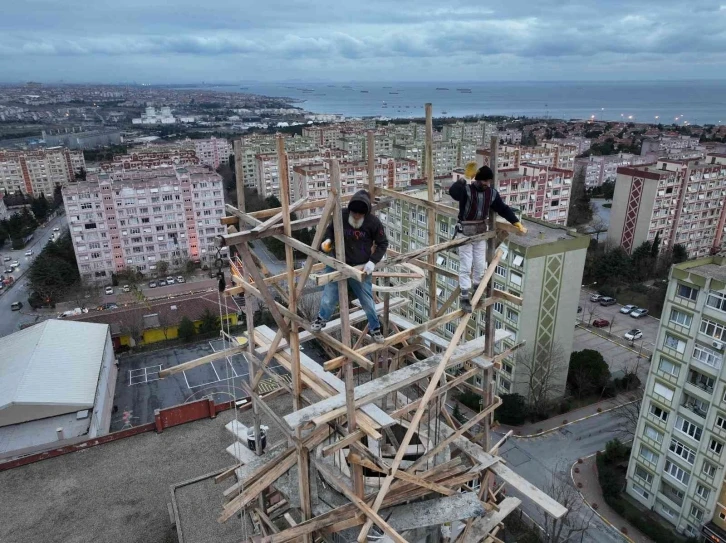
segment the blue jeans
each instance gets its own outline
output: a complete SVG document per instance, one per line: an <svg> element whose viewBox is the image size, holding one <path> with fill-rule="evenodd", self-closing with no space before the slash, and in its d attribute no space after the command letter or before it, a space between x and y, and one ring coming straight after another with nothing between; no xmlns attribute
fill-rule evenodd
<svg viewBox="0 0 726 543"><path fill-rule="evenodd" d="M370 331L376 330L380 328L380 323L376 313L374 300L372 294L372 275L366 275L363 283L352 279L347 279L348 286L359 301L367 317ZM320 318L326 322L329 321L339 301L338 282L332 282L325 285L319 313ZM324 273L329 273L335 271L332 267L326 267Z"/></svg>

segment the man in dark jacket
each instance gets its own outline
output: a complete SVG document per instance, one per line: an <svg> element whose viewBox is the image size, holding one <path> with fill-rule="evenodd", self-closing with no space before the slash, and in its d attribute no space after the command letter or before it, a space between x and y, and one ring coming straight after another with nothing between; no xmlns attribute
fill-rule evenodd
<svg viewBox="0 0 726 543"><path fill-rule="evenodd" d="M465 177L458 179L449 189L450 196L459 203L459 213L455 236L472 236L486 231L490 210L494 211L516 227L522 235L528 230L518 220L512 209L503 202L498 192L489 184L493 179L493 171L487 166L483 166L477 170L475 163L469 163L465 170ZM460 246L458 250L460 259L459 272L459 280L461 292L460 307L467 312L471 312L470 292L475 292L486 270L486 240L480 240ZM466 177L474 177L472 184L467 184ZM473 284L472 281L472 263L473 265Z"/></svg>
<svg viewBox="0 0 726 543"><path fill-rule="evenodd" d="M354 194L349 203L347 209L342 211L343 233L346 263L352 266L364 264L365 281L361 282L351 279L347 280L348 285L358 299L368 319L369 333L375 342L380 343L384 341L372 294L372 274L376 264L383 258L388 246L388 242L383 225L377 217L371 213L370 197L367 191L361 190ZM313 331L320 331L331 317L338 303L338 283L332 282L325 286L318 317L314 320L311 327ZM334 231L332 221L326 231L326 238L320 247L326 252L330 252L333 247ZM326 272L333 272L332 268L326 266Z"/></svg>

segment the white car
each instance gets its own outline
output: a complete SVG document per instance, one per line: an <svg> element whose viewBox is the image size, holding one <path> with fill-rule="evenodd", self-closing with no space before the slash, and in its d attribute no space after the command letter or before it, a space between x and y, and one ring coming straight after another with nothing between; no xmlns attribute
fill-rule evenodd
<svg viewBox="0 0 726 543"><path fill-rule="evenodd" d="M624 306L620 309L620 313L624 314L628 314L637 309L639 308L635 305L629 304L631 305L626 305Z"/></svg>
<svg viewBox="0 0 726 543"><path fill-rule="evenodd" d="M181 275L177 277L176 280L177 283L185 283L185 278Z"/></svg>
<svg viewBox="0 0 726 543"><path fill-rule="evenodd" d="M29 250L25 252L25 256L32 256L33 254L33 250L31 250L33 249Z"/></svg>
<svg viewBox="0 0 726 543"><path fill-rule="evenodd" d="M626 340L633 341L640 339L644 336L641 330L637 329L632 329L625 334L624 337Z"/></svg>
<svg viewBox="0 0 726 543"><path fill-rule="evenodd" d="M105 293L106 295L110 295L114 294L114 290L113 287L109 286L105 288Z"/></svg>
<svg viewBox="0 0 726 543"><path fill-rule="evenodd" d="M14 268L19 266L20 264L18 260L13 260L10 265L10 266Z"/></svg>
<svg viewBox="0 0 726 543"><path fill-rule="evenodd" d="M171 276L168 276L166 279L166 283L167 285L171 285L175 283L175 279Z"/></svg>
<svg viewBox="0 0 726 543"><path fill-rule="evenodd" d="M589 299L593 302L597 302L603 297L599 294L592 294Z"/></svg>
<svg viewBox="0 0 726 543"><path fill-rule="evenodd" d="M123 285L122 291L127 293L131 291L130 285L126 284L127 285Z"/></svg>
<svg viewBox="0 0 726 543"><path fill-rule="evenodd" d="M60 228L59 227L55 227L54 229L53 227L53 232L59 232L60 230Z"/></svg>

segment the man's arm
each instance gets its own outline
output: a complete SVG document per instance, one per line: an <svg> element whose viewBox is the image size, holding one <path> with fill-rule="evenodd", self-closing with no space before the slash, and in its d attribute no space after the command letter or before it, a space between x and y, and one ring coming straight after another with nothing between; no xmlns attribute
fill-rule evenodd
<svg viewBox="0 0 726 543"><path fill-rule="evenodd" d="M467 196L467 185L466 180L462 178L453 183L449 189L449 194L454 200L459 201L465 201Z"/></svg>
<svg viewBox="0 0 726 543"><path fill-rule="evenodd" d="M499 194L496 190L492 189L494 196L490 206L494 211L506 220L512 224L519 222L519 220L516 216L514 212L508 205L504 203Z"/></svg>
<svg viewBox="0 0 726 543"><path fill-rule="evenodd" d="M370 261L376 263L380 262L386 252L388 245L388 241L385 229L380 220L376 216L376 222L375 226L376 230L374 240L376 247L375 251L371 254Z"/></svg>
<svg viewBox="0 0 726 543"><path fill-rule="evenodd" d="M334 242L334 233L333 222L331 219L331 221L328 225L325 232L324 240L331 240L331 242Z"/></svg>

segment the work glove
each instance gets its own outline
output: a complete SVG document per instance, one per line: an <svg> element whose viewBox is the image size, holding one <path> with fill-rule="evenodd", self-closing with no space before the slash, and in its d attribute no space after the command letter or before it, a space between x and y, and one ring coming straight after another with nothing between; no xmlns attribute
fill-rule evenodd
<svg viewBox="0 0 726 543"><path fill-rule="evenodd" d="M329 239L327 239L322 242L321 247L322 250L327 253L331 251L333 247L333 242Z"/></svg>
<svg viewBox="0 0 726 543"><path fill-rule="evenodd" d="M467 163L464 170L464 174L467 179L473 179L475 176L478 168L476 162L470 162L468 163Z"/></svg>
<svg viewBox="0 0 726 543"><path fill-rule="evenodd" d="M518 230L519 231L518 235L524 235L527 233L527 229L522 223L518 221L512 225L515 226Z"/></svg>
<svg viewBox="0 0 726 543"><path fill-rule="evenodd" d="M371 262L373 261L368 261L365 265L363 271L364 273L368 275L372 274L375 268L375 263Z"/></svg>

